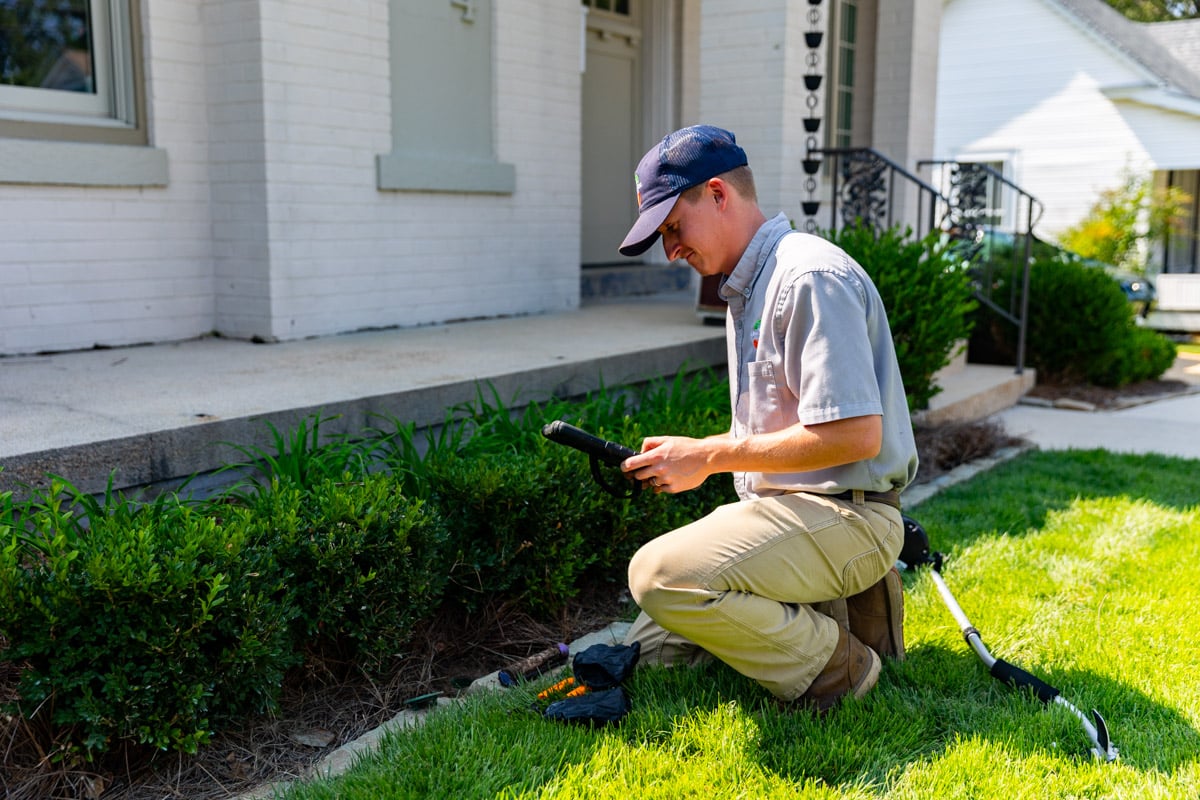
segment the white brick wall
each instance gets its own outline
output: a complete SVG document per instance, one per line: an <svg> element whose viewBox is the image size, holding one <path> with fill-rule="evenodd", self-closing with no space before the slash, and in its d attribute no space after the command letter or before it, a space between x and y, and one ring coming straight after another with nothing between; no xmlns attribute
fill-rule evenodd
<svg viewBox="0 0 1200 800"><path fill-rule="evenodd" d="M275 0L263 3L267 208L272 296L270 337L285 339L367 327L419 324L571 307L578 302L579 170L578 8L574 3L500 2L495 5L495 117L497 158L517 167L517 192L511 196L379 192L375 180L375 157L392 149L386 0L366 0L335 6L325 0Z"/></svg>
<svg viewBox="0 0 1200 800"><path fill-rule="evenodd" d="M802 32L811 28L807 20L808 5L781 0L703 0L700 11L700 36L699 121L719 125L732 131L749 156L763 212L770 216L782 210L795 220L800 220L800 201L805 199L800 165L805 149L801 118L806 115L803 79L806 50Z"/></svg>
<svg viewBox="0 0 1200 800"><path fill-rule="evenodd" d="M496 158L516 166L517 191L511 196L387 192L376 189L375 156L391 151L387 0L159 0L142 5L151 142L168 153L170 178L165 189L0 185L0 355L185 339L217 330L227 335L281 340L379 326L408 326L449 320L564 309L578 304L580 207L579 164L579 5L572 0L494 0Z"/></svg>
<svg viewBox="0 0 1200 800"><path fill-rule="evenodd" d="M126 188L0 185L0 355L181 339L212 330L211 244L207 180L205 173L206 139L202 76L196 76L200 56L194 24L196 2L158 0L150 5L146 20L151 132L156 144L169 150L170 185L165 188Z"/></svg>
<svg viewBox="0 0 1200 800"><path fill-rule="evenodd" d="M392 150L388 0L157 0L142 4L151 143L169 155L169 184L164 188L107 188L0 185L0 355L183 339L215 331L231 336L288 339L354 330L566 309L579 302L580 202L580 6L577 0L493 0L494 118L496 159L515 166L516 190L511 196L377 190L375 158ZM684 122L708 121L733 129L752 157L765 211L799 217L802 187L805 45L809 4L784 0L685 0L682 94Z"/></svg>

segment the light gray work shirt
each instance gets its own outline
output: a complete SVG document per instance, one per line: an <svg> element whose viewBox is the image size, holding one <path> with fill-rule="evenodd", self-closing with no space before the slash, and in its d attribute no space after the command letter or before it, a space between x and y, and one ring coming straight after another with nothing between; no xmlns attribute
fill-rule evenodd
<svg viewBox="0 0 1200 800"><path fill-rule="evenodd" d="M864 270L839 247L815 235L793 231L785 214L764 222L730 275L721 282L720 295L728 302L727 337L732 413L731 435L737 438L780 430L799 422L808 425L867 415L883 415L883 439L880 453L871 459L819 470L788 473L734 472L736 491L744 499L801 491L832 494L845 490L885 491L904 488L915 477L918 461L908 408L884 306L874 285Z"/></svg>

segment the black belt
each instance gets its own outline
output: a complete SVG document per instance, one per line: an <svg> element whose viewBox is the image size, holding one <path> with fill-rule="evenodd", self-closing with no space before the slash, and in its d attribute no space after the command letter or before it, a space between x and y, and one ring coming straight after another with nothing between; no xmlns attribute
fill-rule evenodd
<svg viewBox="0 0 1200 800"><path fill-rule="evenodd" d="M900 492L896 490L891 490L883 492L867 491L863 490L861 494L864 501L884 503L897 509L901 509ZM853 502L855 493L860 490L845 490L845 491L827 496L833 499Z"/></svg>

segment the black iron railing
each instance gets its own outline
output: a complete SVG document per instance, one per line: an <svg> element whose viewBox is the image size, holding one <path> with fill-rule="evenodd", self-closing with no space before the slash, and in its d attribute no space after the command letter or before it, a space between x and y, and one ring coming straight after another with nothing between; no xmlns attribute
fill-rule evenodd
<svg viewBox="0 0 1200 800"><path fill-rule="evenodd" d="M928 168L946 204L942 227L956 244L956 253L966 262L975 282L977 299L1017 329L1016 372L1023 372L1026 345L1029 293L1029 275L1035 241L1033 229L1045 209L1041 202L988 164L945 160L918 161L918 171Z"/></svg>
<svg viewBox="0 0 1200 800"><path fill-rule="evenodd" d="M884 230L900 225L910 227L919 238L941 226L939 216L945 214L947 199L934 187L877 151L866 148L838 149L810 149L808 158L802 164L807 175L815 176L823 166L827 167L830 185L828 229L835 230L862 222ZM802 204L805 212L818 227L824 216L820 212L820 201L810 200Z"/></svg>
<svg viewBox="0 0 1200 800"><path fill-rule="evenodd" d="M1029 269L1032 260L1033 228L1043 209L1041 203L988 165L950 161L920 161L917 170L930 169L930 181L908 171L879 152L869 148L810 149L803 165L810 197L801 203L809 232L865 223L882 230L898 227L911 230L919 239L936 230L946 238L954 257L970 271L978 300L1016 328L1015 372L1024 371L1027 324ZM826 169L829 192L822 200L816 197L817 174Z"/></svg>

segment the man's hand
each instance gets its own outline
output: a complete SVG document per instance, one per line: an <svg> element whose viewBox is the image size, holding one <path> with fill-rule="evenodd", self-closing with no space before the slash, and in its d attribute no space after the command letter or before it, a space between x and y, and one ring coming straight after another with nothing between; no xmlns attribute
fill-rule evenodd
<svg viewBox="0 0 1200 800"><path fill-rule="evenodd" d="M649 486L657 493L678 493L697 488L713 471L710 466L714 439L698 439L674 436L647 437L643 442L642 452L627 459L622 463L622 471Z"/></svg>

